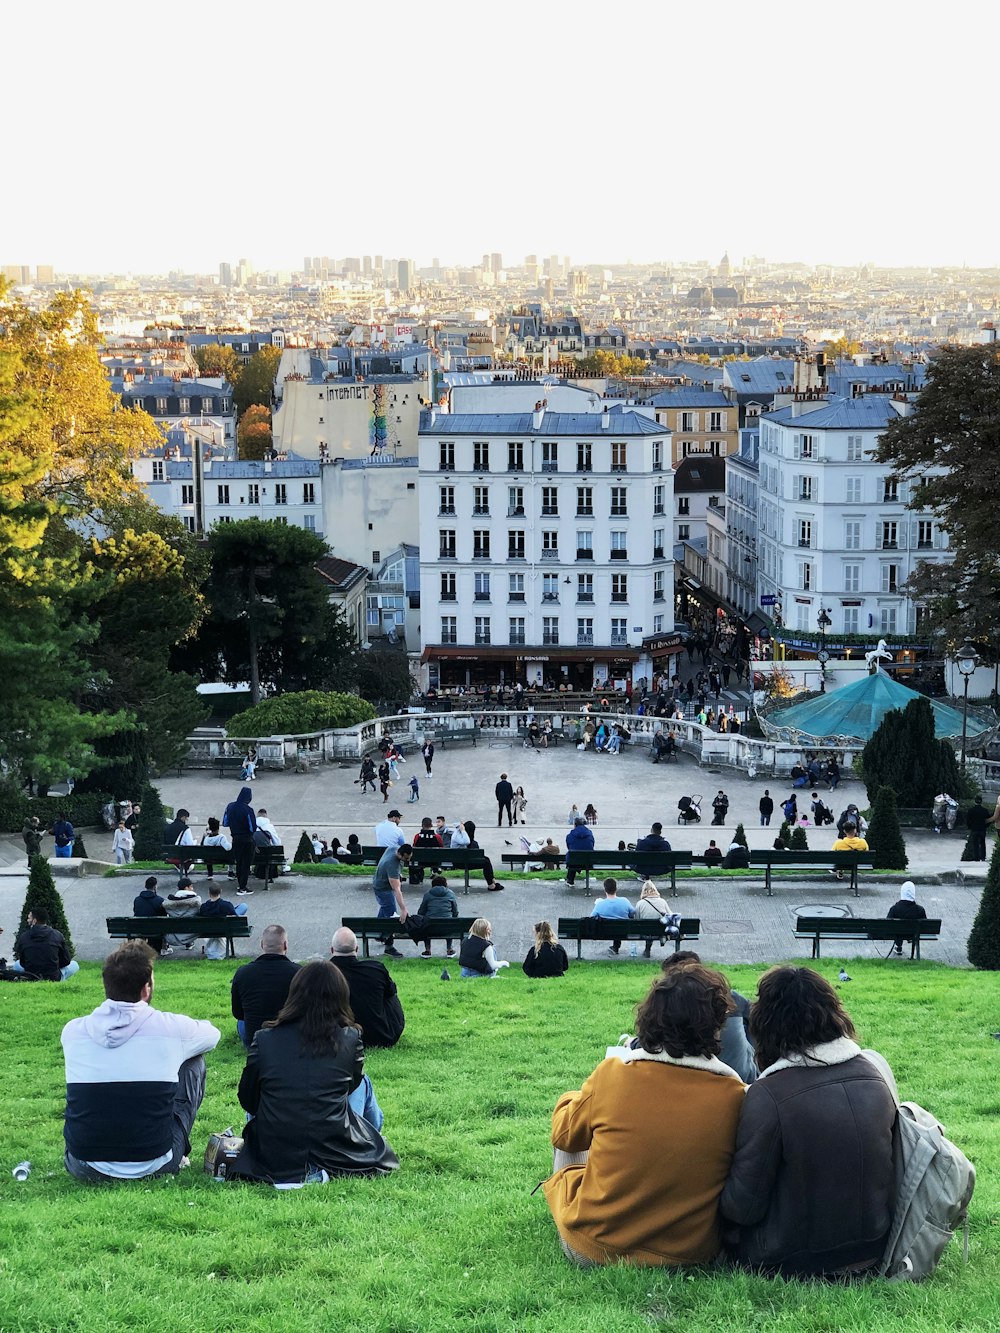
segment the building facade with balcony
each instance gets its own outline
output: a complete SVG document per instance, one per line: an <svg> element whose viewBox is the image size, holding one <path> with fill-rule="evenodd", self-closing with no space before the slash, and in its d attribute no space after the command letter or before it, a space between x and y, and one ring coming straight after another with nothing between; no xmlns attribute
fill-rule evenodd
<svg viewBox="0 0 1000 1333"><path fill-rule="evenodd" d="M546 412L539 404L534 412L510 414L427 414L420 431L419 464L421 646L425 685L443 688L516 681L588 689L649 672L642 639L673 631L672 492L669 430L635 412L572 413Z"/></svg>
<svg viewBox="0 0 1000 1333"><path fill-rule="evenodd" d="M761 418L757 513L758 603L773 619L776 639L792 650L816 647L819 612L824 608L831 621L825 634L831 651L847 636L847 648L861 637L908 640L918 648L923 610L903 590L918 562L951 560L947 536L932 513L908 508L908 487L873 457L879 436L892 420L913 410L904 399L871 395L854 399L802 395Z"/></svg>

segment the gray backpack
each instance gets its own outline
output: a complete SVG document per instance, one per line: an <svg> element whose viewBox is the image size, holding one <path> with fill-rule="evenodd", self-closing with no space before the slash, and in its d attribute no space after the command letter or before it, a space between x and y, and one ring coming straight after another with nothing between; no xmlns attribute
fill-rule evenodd
<svg viewBox="0 0 1000 1333"><path fill-rule="evenodd" d="M968 1210L977 1177L974 1165L944 1135L943 1128L929 1112L913 1102L898 1103L893 1145L896 1191L892 1224L878 1273L891 1280L918 1281L933 1273L956 1227L962 1225L964 1234L963 1257L968 1262Z"/></svg>

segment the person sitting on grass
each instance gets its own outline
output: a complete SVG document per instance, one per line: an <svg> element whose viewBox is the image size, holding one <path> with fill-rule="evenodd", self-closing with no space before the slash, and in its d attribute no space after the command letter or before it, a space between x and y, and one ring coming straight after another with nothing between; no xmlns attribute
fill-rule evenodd
<svg viewBox="0 0 1000 1333"><path fill-rule="evenodd" d="M617 881L613 878L608 878L603 881L604 898L597 900L590 914L592 918L621 921L630 919L635 916L635 911L628 899L618 896ZM609 953L616 955L620 952L621 939L614 939L609 946Z"/></svg>
<svg viewBox="0 0 1000 1333"><path fill-rule="evenodd" d="M191 1129L205 1093L206 1072L204 1055L215 1048L222 1034L210 1022L152 1009L155 953L142 941L125 942L105 960L102 975L106 1000L87 1017L73 1019L64 1026L61 1037L66 1073L65 1167L75 1178L90 1182L132 1180L177 1173L189 1163Z"/></svg>
<svg viewBox="0 0 1000 1333"><path fill-rule="evenodd" d="M49 925L47 910L37 905L28 912L26 929L18 936L15 947L16 960L12 965L12 971L36 980L63 981L79 971L79 965L71 956L62 933Z"/></svg>
<svg viewBox="0 0 1000 1333"><path fill-rule="evenodd" d="M749 1035L750 1003L742 994L731 990L731 1008L720 1034L720 1059L737 1073L744 1083L749 1085L755 1081L758 1075L753 1044ZM690 950L677 950L668 954L661 963L661 970L665 975L674 967L691 964L701 964L700 954Z"/></svg>
<svg viewBox="0 0 1000 1333"><path fill-rule="evenodd" d="M348 985L351 1006L368 1047L392 1047L398 1042L405 1028L405 1017L396 986L386 966L379 959L359 958L357 937L348 927L340 927L334 932L331 943L331 962L341 970Z"/></svg>
<svg viewBox="0 0 1000 1333"><path fill-rule="evenodd" d="M509 967L508 961L498 961L492 939L492 928L490 922L482 917L474 921L469 934L461 943L459 956L460 964L460 975L462 979L479 979L496 976L501 968Z"/></svg>
<svg viewBox="0 0 1000 1333"><path fill-rule="evenodd" d="M730 987L722 975L696 964L675 968L655 980L636 1017L637 1047L621 1047L617 1058L604 1059L579 1090L563 1094L554 1110L551 1140L554 1150L554 1171L543 1187L566 1257L581 1266L627 1263L646 1267L709 1264L721 1253L718 1203L733 1156L745 1087L736 1073L719 1059L720 1033L731 1006Z"/></svg>
<svg viewBox="0 0 1000 1333"><path fill-rule="evenodd" d="M286 1001L276 1019L268 1021L256 1034L237 1090L241 1107L252 1116L245 1127L243 1147L231 1169L230 1176L291 1188L337 1176L378 1176L399 1168L399 1159L379 1131L383 1120L369 1079L364 1073L364 1050L360 1028L354 1019L347 984L339 968L324 960L307 963L294 974Z"/></svg>
<svg viewBox="0 0 1000 1333"><path fill-rule="evenodd" d="M440 874L432 876L430 887L422 898L417 914L429 920L450 920L459 916L459 905L455 894L448 886L447 879ZM421 957L428 958L432 957L431 938L427 936L422 939L424 947ZM448 957L455 957L454 938L446 938L446 953Z"/></svg>
<svg viewBox="0 0 1000 1333"><path fill-rule="evenodd" d="M563 976L568 969L569 961L565 949L557 941L550 922L542 921L535 924L534 928L535 942L529 950L522 965L522 971L529 977L535 979Z"/></svg>

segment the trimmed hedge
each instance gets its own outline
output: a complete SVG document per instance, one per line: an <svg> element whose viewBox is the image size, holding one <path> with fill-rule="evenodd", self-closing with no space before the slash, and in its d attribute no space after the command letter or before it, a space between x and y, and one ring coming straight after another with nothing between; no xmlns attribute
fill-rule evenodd
<svg viewBox="0 0 1000 1333"><path fill-rule="evenodd" d="M74 826L101 826L103 823L101 809L112 798L106 793L74 791L71 796L47 797L28 797L9 782L2 782L0 786L0 831L10 833L20 833L26 820L36 814L47 828L60 810L64 812Z"/></svg>

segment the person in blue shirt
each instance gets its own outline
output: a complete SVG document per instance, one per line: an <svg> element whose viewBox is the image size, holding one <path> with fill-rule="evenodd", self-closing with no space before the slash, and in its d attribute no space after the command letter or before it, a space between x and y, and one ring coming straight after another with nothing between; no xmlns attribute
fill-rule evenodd
<svg viewBox="0 0 1000 1333"><path fill-rule="evenodd" d="M256 815L251 805L252 793L250 786L243 786L236 800L226 806L222 823L230 832L238 887L237 892L239 896L246 896L254 892L248 888L248 882L254 846L253 834L257 831Z"/></svg>
<svg viewBox="0 0 1000 1333"><path fill-rule="evenodd" d="M243 903L236 905L221 896L221 886L212 883L209 887L209 899L200 906L198 916L208 917L246 916L248 911L247 905ZM206 958L217 960L225 958L227 947L224 937L208 938L201 950Z"/></svg>
<svg viewBox="0 0 1000 1333"><path fill-rule="evenodd" d="M616 879L608 878L604 882L605 897L596 901L591 913L591 917L612 920L628 920L633 918L635 913L631 903L625 898L618 896ZM616 955L620 952L621 940L613 940L608 951Z"/></svg>
<svg viewBox="0 0 1000 1333"><path fill-rule="evenodd" d="M574 818L573 826L567 834L567 868L566 883L571 886L575 883L576 870L568 867L568 853L575 851L589 851L595 848L595 840L592 830L588 827L586 819L583 815L577 814Z"/></svg>

